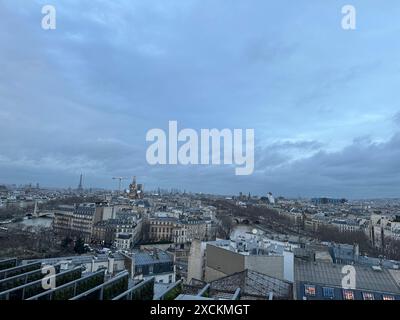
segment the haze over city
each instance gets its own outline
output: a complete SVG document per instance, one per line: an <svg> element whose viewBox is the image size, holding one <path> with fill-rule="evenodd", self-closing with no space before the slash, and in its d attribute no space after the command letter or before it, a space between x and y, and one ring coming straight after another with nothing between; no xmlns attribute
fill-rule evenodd
<svg viewBox="0 0 400 320"><path fill-rule="evenodd" d="M41 186L76 187L83 172L85 187L117 188L111 177L138 175L147 189L162 187L198 192L225 194L249 193L262 195L269 191L282 196L324 196L354 198L398 197L400 189L399 157L400 153L399 57L400 45L398 38L400 8L395 1L351 1L357 8L357 30L345 31L341 28L341 1L277 1L273 3L259 0L247 1L175 0L102 2L76 1L52 1L57 8L57 30L45 31L40 27L41 8L47 1L18 1L0 2L0 137L0 182L4 184L39 182ZM154 128L167 129L169 120L177 120L180 128L255 129L255 170L251 176L235 176L231 166L150 166L146 161L146 132Z"/></svg>

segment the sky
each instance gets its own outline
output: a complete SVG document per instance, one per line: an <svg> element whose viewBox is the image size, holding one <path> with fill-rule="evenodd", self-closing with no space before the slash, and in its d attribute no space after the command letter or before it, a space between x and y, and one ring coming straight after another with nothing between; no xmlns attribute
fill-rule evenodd
<svg viewBox="0 0 400 320"><path fill-rule="evenodd" d="M84 174L84 187L118 188L113 176L136 177L147 188L177 188L188 191L224 194L249 193L264 196L267 192L290 197L306 197L323 196L353 198L400 197L400 19L400 3L396 0L375 1L263 0L118 0L112 1L90 0L0 0L0 183L11 184L39 183L49 187L77 187L80 173ZM167 129L170 120L177 120L179 128L255 129L255 169L252 175L236 176L232 166L226 165L149 165L146 160L146 133L153 128ZM56 30L42 30L42 7L48 3L56 8ZM356 8L356 30L343 30L341 8L348 3Z"/></svg>

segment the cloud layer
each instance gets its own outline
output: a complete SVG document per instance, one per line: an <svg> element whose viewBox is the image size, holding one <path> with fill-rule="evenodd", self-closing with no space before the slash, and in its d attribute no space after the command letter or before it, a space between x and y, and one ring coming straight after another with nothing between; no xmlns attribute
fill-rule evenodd
<svg viewBox="0 0 400 320"><path fill-rule="evenodd" d="M115 187L112 175L137 176L147 188L170 187L196 191L226 194L245 192L264 194L269 191L288 196L391 197L399 196L400 177L397 169L400 149L399 91L400 77L400 43L398 37L400 7L396 1L353 1L358 13L356 31L341 30L341 1L331 1L327 4L320 1L220 1L209 0L91 1L52 1L57 10L57 30L45 31L41 29L41 8L47 1L17 1L0 2L0 183L20 183L37 182L49 186L76 186L81 172L85 174L85 184L94 187ZM247 177L236 177L231 167L182 166L152 167L146 163L146 132L153 128L167 128L169 120L177 120L180 128L254 128L256 133L255 174Z"/></svg>

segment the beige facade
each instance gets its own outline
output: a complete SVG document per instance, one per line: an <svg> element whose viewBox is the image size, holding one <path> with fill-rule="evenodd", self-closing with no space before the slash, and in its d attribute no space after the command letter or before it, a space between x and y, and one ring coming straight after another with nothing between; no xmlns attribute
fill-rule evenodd
<svg viewBox="0 0 400 320"><path fill-rule="evenodd" d="M150 218L149 221L149 236L150 240L155 242L166 241L174 242L176 244L183 244L187 242L186 233L186 229L177 219L171 218Z"/></svg>
<svg viewBox="0 0 400 320"><path fill-rule="evenodd" d="M210 238L211 234L211 221L201 220L195 220L188 219L188 220L183 222L183 224L186 229L186 239L189 243L196 239L199 240L206 241Z"/></svg>
<svg viewBox="0 0 400 320"><path fill-rule="evenodd" d="M69 205L67 209L64 205L57 210L55 209L53 227L55 232L61 235L67 235L80 237L87 242L90 242L92 237L94 225L99 222L113 218L114 212L113 207L104 204L87 203L74 207Z"/></svg>
<svg viewBox="0 0 400 320"><path fill-rule="evenodd" d="M224 248L216 246L211 244L207 244L206 249L205 275L203 279L207 282L215 280L228 275L243 271L247 269L261 273L279 279L284 279L284 257L280 255L246 255Z"/></svg>

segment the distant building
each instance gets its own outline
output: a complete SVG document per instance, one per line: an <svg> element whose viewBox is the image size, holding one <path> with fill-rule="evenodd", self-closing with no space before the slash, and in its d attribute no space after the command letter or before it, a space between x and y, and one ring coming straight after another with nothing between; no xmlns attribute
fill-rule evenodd
<svg viewBox="0 0 400 320"><path fill-rule="evenodd" d="M320 197L322 198L312 198L311 201L313 204L318 205L322 205L327 204L336 205L343 204L347 202L347 200L343 198L339 199L330 198L324 197Z"/></svg>
<svg viewBox="0 0 400 320"><path fill-rule="evenodd" d="M129 186L129 191L128 195L130 199L143 199L144 195L143 184L137 184L136 181L136 177L133 177L133 181L132 182Z"/></svg>
<svg viewBox="0 0 400 320"><path fill-rule="evenodd" d="M182 224L183 226L186 230L186 240L187 242L191 242L196 239L200 240L205 241L209 240L211 237L211 228L212 224L211 220L206 220L201 218L195 217L189 217L187 218L182 220Z"/></svg>
<svg viewBox="0 0 400 320"><path fill-rule="evenodd" d="M77 186L77 191L80 192L84 191L83 190L83 174L80 174L80 178L78 188Z"/></svg>
<svg viewBox="0 0 400 320"><path fill-rule="evenodd" d="M349 220L341 219L333 219L331 223L334 226L341 232L354 232L360 230L360 226L357 222Z"/></svg>
<svg viewBox="0 0 400 320"><path fill-rule="evenodd" d="M270 191L267 195L268 202L271 204L275 204L275 199Z"/></svg>

